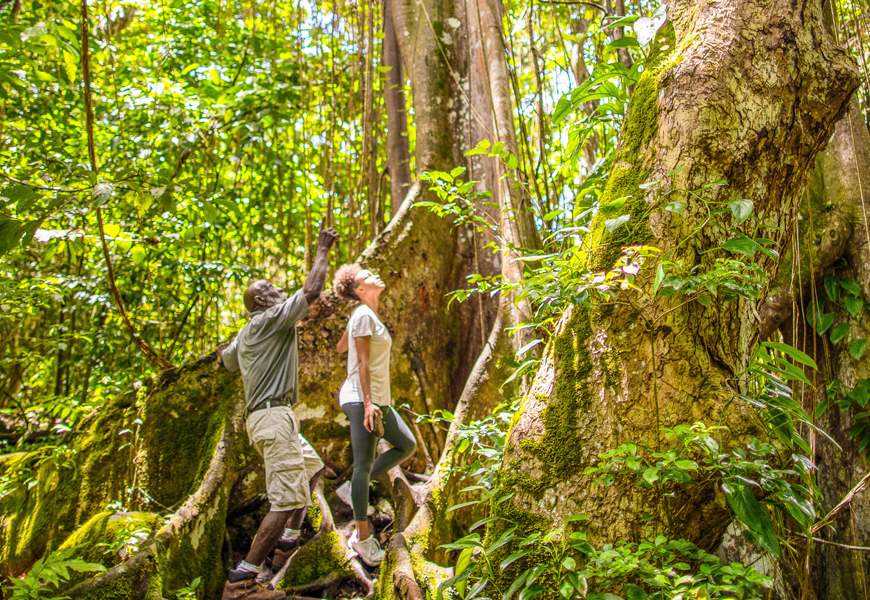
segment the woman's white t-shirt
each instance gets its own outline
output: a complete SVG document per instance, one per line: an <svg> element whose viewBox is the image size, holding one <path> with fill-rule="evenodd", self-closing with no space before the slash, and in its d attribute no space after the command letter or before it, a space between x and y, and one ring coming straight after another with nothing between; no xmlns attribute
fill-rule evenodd
<svg viewBox="0 0 870 600"><path fill-rule="evenodd" d="M358 358L354 338L359 337L371 336L371 344L369 361L371 393L372 402L377 405L391 406L390 381L389 376L392 339L388 330L369 307L363 304L356 308L351 315L347 326L348 336L348 357L347 378L342 386L339 397L340 405L356 402L363 402L363 395L360 382Z"/></svg>

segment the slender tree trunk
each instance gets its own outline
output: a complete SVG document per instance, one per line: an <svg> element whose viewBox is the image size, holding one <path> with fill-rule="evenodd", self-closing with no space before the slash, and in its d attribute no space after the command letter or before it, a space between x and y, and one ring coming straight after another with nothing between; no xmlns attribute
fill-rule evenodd
<svg viewBox="0 0 870 600"><path fill-rule="evenodd" d="M398 207L406 195L411 184L410 157L406 108L406 100L404 92L404 71L392 15L392 2L386 1L384 8L384 26L383 57L384 65L391 68L386 74L384 97L387 119L387 162L391 185L391 200L390 215L393 211L393 207Z"/></svg>

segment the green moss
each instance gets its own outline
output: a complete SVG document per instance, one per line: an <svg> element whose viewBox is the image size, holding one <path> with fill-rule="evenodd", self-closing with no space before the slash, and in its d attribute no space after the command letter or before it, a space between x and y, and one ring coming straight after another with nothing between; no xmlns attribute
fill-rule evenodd
<svg viewBox="0 0 870 600"><path fill-rule="evenodd" d="M345 439L349 438L349 426L342 426L333 421L313 419L307 419L302 426L302 432L306 440L313 444L322 441L328 441Z"/></svg>
<svg viewBox="0 0 870 600"><path fill-rule="evenodd" d="M90 562L97 562L109 568L120 561L119 553L133 534L137 534L140 543L149 538L162 524L162 519L157 514L140 512L132 513L115 513L106 511L94 516L72 534L61 545L59 549L76 548L74 556Z"/></svg>
<svg viewBox="0 0 870 600"><path fill-rule="evenodd" d="M437 568L437 566L425 560L418 553L410 552L413 572L418 585L425 591L427 600L436 600L438 586L449 578L444 569Z"/></svg>
<svg viewBox="0 0 870 600"><path fill-rule="evenodd" d="M504 487L517 487L538 498L557 482L563 480L582 467L583 455L579 445L578 414L588 400L587 388L592 369L592 363L586 345L592 334L589 308L584 305L576 308L573 316L556 338L553 347L556 370L555 397L543 411L541 417L544 424L544 434L537 440L525 439L520 444L524 451L540 460L545 475L541 478L534 478L517 464L510 466L500 474L500 484Z"/></svg>
<svg viewBox="0 0 870 600"><path fill-rule="evenodd" d="M193 492L209 466L213 450L222 434L226 418L238 390L233 385L216 385L214 374L205 369L188 369L179 374L170 387L158 386L158 390L152 393L145 405L143 416L147 426L143 431L142 444L147 455L145 481L148 494L158 503L167 507L172 507L183 501ZM207 406L203 406L204 395L211 398Z"/></svg>
<svg viewBox="0 0 870 600"><path fill-rule="evenodd" d="M323 515L317 502L316 498L312 495L311 503L307 509L307 515L312 527L316 531L318 531L322 523Z"/></svg>
<svg viewBox="0 0 870 600"><path fill-rule="evenodd" d="M620 255L622 247L648 243L652 237L647 221L649 207L645 201L643 191L638 186L646 182L651 170L643 157L652 157L648 147L655 139L658 129L658 105L659 79L668 58L677 53L673 27L668 22L658 33L652 46L645 70L635 87L621 137L621 144L600 201L600 209L593 221L591 236L593 250L591 264L593 270L606 270L611 268ZM612 232L606 230L606 221L627 214L631 215L629 221Z"/></svg>
<svg viewBox="0 0 870 600"><path fill-rule="evenodd" d="M333 531L305 545L299 551L299 555L296 560L299 567L288 572L280 587L286 589L309 584L327 575L335 573L351 576L352 572L347 561L344 556L338 533Z"/></svg>

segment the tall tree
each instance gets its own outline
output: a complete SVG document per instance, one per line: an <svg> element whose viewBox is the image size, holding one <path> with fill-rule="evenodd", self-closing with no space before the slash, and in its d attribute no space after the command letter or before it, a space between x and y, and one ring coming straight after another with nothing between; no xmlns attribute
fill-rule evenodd
<svg viewBox="0 0 870 600"><path fill-rule="evenodd" d="M625 245L656 245L672 262L710 269L720 246L735 235L787 243L799 195L817 152L824 147L857 84L854 65L824 29L822 2L803 2L797 11L790 2L668 2L668 22L658 34L630 106L619 149L592 231L588 257L595 270L611 270ZM708 306L654 295L655 259L646 263L634 283L640 291L629 291L565 312L510 436L501 484L517 491L504 509L544 528L563 525L574 513L590 516L589 536L597 542L659 534L713 548L728 522L727 512L715 503L713 486L683 486L669 498L636 488L630 477L609 487L594 487L584 469L597 463L599 454L632 439L659 448L660 428L703 421L727 426L735 440L751 434L745 414L730 385L745 368L759 333L753 303L712 298ZM710 219L706 202L727 204L740 199L751 199L756 210L746 221ZM777 260L763 255L757 265L768 279L776 272ZM682 213L661 210L663 196L687 205ZM620 229L606 222L622 215L630 217ZM728 186L705 186L724 178Z"/></svg>

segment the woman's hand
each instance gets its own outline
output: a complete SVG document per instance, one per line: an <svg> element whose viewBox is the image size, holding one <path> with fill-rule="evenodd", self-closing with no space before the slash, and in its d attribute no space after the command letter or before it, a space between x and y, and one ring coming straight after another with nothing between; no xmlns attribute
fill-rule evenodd
<svg viewBox="0 0 870 600"><path fill-rule="evenodd" d="M379 407L370 402L364 402L364 426L370 433L374 431L374 423L375 415L382 417L382 413Z"/></svg>

